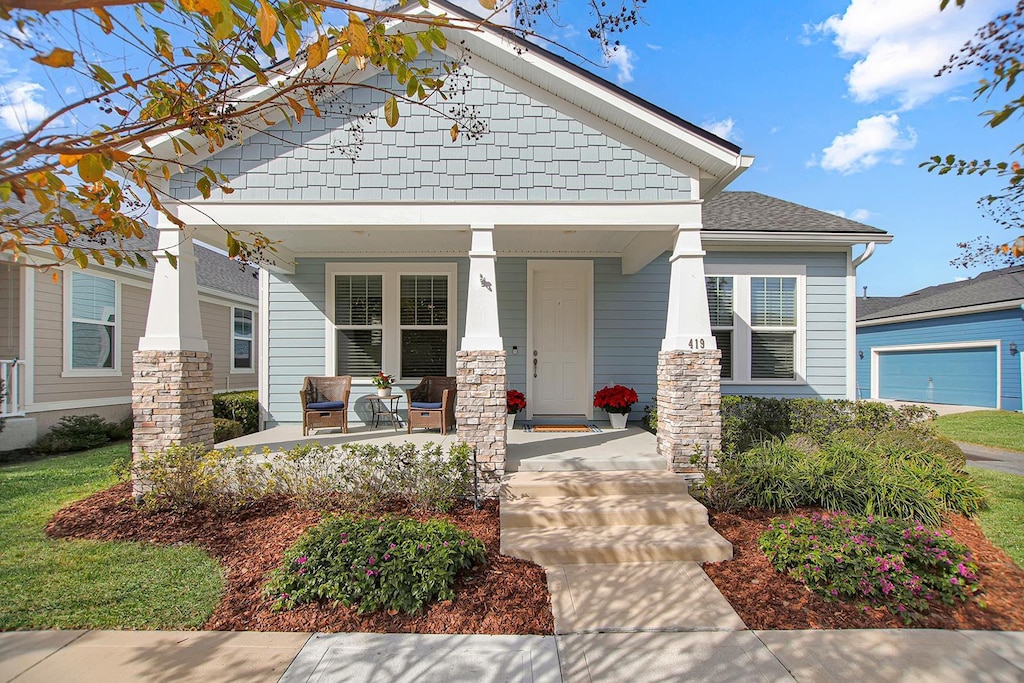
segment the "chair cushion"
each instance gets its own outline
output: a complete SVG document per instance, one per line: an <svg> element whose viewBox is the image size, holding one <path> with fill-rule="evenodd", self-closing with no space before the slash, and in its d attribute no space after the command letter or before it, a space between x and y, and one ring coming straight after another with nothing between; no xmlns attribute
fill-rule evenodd
<svg viewBox="0 0 1024 683"><path fill-rule="evenodd" d="M337 410L344 409L346 405L344 401L322 401L320 402L307 403L306 410Z"/></svg>
<svg viewBox="0 0 1024 683"><path fill-rule="evenodd" d="M417 402L415 401L411 403L411 407L415 409L440 409L442 406L442 402Z"/></svg>

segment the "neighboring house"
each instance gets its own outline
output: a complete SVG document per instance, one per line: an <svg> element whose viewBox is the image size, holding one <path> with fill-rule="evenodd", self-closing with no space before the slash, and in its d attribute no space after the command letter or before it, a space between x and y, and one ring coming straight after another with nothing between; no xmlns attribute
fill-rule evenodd
<svg viewBox="0 0 1024 683"><path fill-rule="evenodd" d="M103 267L92 263L85 271L74 265L40 271L9 260L0 260L0 371L10 384L0 411L6 419L6 428L0 434L0 451L29 446L65 415L98 414L109 420L119 421L131 415L132 354L145 330L153 268ZM211 250L196 247L201 324L213 354L215 392L257 388L258 307L256 271ZM132 240L129 247L147 253L156 249L157 232L151 229L142 240Z"/></svg>
<svg viewBox="0 0 1024 683"><path fill-rule="evenodd" d="M975 278L928 287L901 297L858 299L857 346L858 350L857 371L859 397L974 406L1020 411L1024 379L1020 352L1024 347L1024 265L981 273Z"/></svg>
<svg viewBox="0 0 1024 683"><path fill-rule="evenodd" d="M719 393L854 398L855 246L892 241L882 230L753 192L721 192L753 162L740 148L557 57L500 31L485 28L449 41L452 57L469 56L457 77L465 90L444 106L471 112L487 128L450 140L451 121L427 107L404 106L398 127L389 129L381 112L390 77L367 71L354 74L372 87L328 91L319 105L324 118L311 115L254 132L210 156L200 144L186 169L204 165L229 178L234 192L200 200L191 170L173 177L166 190L179 201L164 203L202 239L214 239L221 229L258 230L281 244L260 273L261 321L260 399L265 426L301 423L299 392L304 376L346 374L355 377L350 423L366 419L371 376L383 368L408 388L425 375L459 375L460 435L480 445L498 473L504 467L504 386L525 391L528 419L605 419L592 402L595 389L618 383L634 387L646 405L658 394L661 414L671 418L658 435L670 464L689 460L693 444L716 438ZM401 11L465 13L439 0L424 8L413 2ZM153 142L157 154L171 153L171 140ZM242 99L267 96L255 84ZM167 354L188 350L188 345L165 345ZM322 69L338 69L333 53ZM715 347L722 352L720 385Z"/></svg>

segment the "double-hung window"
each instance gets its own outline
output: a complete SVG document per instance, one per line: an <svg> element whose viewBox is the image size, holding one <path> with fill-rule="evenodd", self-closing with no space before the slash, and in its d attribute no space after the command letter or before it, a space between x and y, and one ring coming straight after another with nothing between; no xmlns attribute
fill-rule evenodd
<svg viewBox="0 0 1024 683"><path fill-rule="evenodd" d="M454 323L456 266L452 264L330 264L327 269L328 309L333 314L328 335L328 374L353 375L356 379L368 379L381 370L407 381L429 375L454 375L455 328Z"/></svg>
<svg viewBox="0 0 1024 683"><path fill-rule="evenodd" d="M232 307L232 322L232 370L238 372L248 372L253 370L253 310L244 308Z"/></svg>
<svg viewBox="0 0 1024 683"><path fill-rule="evenodd" d="M118 288L115 280L75 271L71 271L65 281L66 330L65 349L65 371L74 374L111 374L119 371Z"/></svg>
<svg viewBox="0 0 1024 683"><path fill-rule="evenodd" d="M768 275L754 274L729 273L726 266L721 266L727 274L710 273L706 278L711 330L722 355L722 380L735 383L791 383L804 381L803 320L803 273L795 267L770 270Z"/></svg>

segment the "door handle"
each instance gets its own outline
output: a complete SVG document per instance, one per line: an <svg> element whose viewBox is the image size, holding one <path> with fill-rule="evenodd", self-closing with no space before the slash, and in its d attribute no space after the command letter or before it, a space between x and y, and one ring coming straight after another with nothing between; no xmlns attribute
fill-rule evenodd
<svg viewBox="0 0 1024 683"><path fill-rule="evenodd" d="M535 356L533 359L533 377L537 379L537 372L538 360Z"/></svg>

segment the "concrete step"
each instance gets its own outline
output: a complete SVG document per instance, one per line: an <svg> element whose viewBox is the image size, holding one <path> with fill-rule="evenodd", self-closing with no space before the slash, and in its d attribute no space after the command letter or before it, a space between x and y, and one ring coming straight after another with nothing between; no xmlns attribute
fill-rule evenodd
<svg viewBox="0 0 1024 683"><path fill-rule="evenodd" d="M574 456L568 453L561 453L556 455L534 456L516 460L515 471L522 472L613 471L639 470L664 472L666 468L665 459L658 455L612 455L604 457L584 456Z"/></svg>
<svg viewBox="0 0 1024 683"><path fill-rule="evenodd" d="M578 471L574 472L519 472L505 477L502 486L501 496L503 500L514 500L525 497L536 498L540 497L573 496L577 497L592 496L658 494L687 494L687 480L672 472L640 471L624 471L602 472Z"/></svg>
<svg viewBox="0 0 1024 683"><path fill-rule="evenodd" d="M501 552L506 555L529 560L545 566L564 564L688 561L701 562L714 562L732 558L732 545L706 524L682 526L594 526L538 528L503 528L501 535Z"/></svg>
<svg viewBox="0 0 1024 683"><path fill-rule="evenodd" d="M671 493L658 495L609 495L598 497L529 497L503 501L500 507L501 528L537 527L541 528L556 527L638 525L669 525L708 524L707 509L686 493Z"/></svg>

